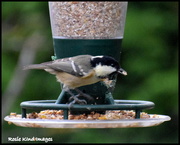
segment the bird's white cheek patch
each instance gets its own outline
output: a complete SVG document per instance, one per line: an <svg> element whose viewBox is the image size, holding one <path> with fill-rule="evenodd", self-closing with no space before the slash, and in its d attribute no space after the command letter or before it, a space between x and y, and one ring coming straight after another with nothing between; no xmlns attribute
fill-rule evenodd
<svg viewBox="0 0 180 145"><path fill-rule="evenodd" d="M98 64L95 68L95 71L97 76L106 76L116 71L116 69L110 66L103 66L99 64L99 66Z"/></svg>

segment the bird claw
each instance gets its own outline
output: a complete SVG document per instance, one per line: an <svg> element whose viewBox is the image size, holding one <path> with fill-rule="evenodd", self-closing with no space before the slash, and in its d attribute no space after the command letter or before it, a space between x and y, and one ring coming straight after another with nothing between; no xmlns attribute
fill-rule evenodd
<svg viewBox="0 0 180 145"><path fill-rule="evenodd" d="M89 104L93 104L95 101L93 97L85 93L84 93L78 89L74 89L79 93L79 96L81 96L86 99L86 100L88 103Z"/></svg>
<svg viewBox="0 0 180 145"><path fill-rule="evenodd" d="M69 98L69 110L71 108L73 104L78 104L83 105L90 104L94 104L94 98L89 95L84 93L77 89L76 90L78 94L76 95L75 95L69 90L66 91L72 96Z"/></svg>
<svg viewBox="0 0 180 145"><path fill-rule="evenodd" d="M69 103L70 101L69 105L70 107L68 108L72 107L73 104L78 104L83 105L87 104L87 101L83 99L78 99L78 98L80 95L79 94L75 96L71 96L69 99ZM73 101L72 102L72 100L73 100Z"/></svg>

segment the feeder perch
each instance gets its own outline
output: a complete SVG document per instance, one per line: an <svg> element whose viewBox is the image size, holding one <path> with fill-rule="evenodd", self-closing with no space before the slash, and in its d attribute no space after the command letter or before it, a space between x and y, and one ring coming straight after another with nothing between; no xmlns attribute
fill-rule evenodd
<svg viewBox="0 0 180 145"><path fill-rule="evenodd" d="M22 118L12 118L9 116L5 117L5 120L13 123L18 126L29 127L58 128L113 128L136 127L145 127L158 125L166 121L170 120L170 116L160 115L155 119L151 114L149 119L144 119L140 118L140 113L146 109L151 109L154 107L154 103L149 101L133 100L114 100L112 94L113 87L115 89L116 75L110 85L108 85L103 82L99 82L91 85L85 86L78 88L83 92L88 94L94 98L96 104L87 103L86 105L74 104L69 108L68 100L71 96L63 90L56 100L47 100L25 101L20 104L22 111ZM69 2L71 1L64 2L49 2L49 7L54 49L54 56L51 56L53 60L80 55L87 54L95 56L101 55L105 55L113 57L119 61L121 52L121 45L123 37L127 7L127 2L108 2L104 1L100 2ZM90 113L91 111L105 113L106 110L135 110L135 119L104 120L69 120L68 117L69 113L74 114ZM56 110L63 110L63 120L37 119L27 119L27 109L36 110L36 109L41 110L49 109Z"/></svg>

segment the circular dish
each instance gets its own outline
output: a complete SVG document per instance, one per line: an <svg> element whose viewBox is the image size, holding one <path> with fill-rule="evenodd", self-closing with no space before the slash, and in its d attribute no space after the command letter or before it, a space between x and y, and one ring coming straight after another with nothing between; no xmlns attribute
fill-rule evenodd
<svg viewBox="0 0 180 145"><path fill-rule="evenodd" d="M150 113L150 118L146 119L128 119L110 120L62 120L44 119L30 119L22 118L24 119L16 118L11 118L8 116L5 117L4 120L14 124L18 126L26 127L45 128L123 128L142 127L148 127L155 126L159 125L165 121L168 121L172 119L168 116L164 115L156 115L156 118L151 118L155 115L151 115Z"/></svg>

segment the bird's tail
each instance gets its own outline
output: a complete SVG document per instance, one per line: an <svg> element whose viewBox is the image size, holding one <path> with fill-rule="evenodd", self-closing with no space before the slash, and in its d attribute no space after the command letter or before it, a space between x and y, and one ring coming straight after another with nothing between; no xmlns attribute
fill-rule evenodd
<svg viewBox="0 0 180 145"><path fill-rule="evenodd" d="M28 65L23 68L23 70L34 69L47 69L47 66L42 64L31 64L33 65Z"/></svg>

